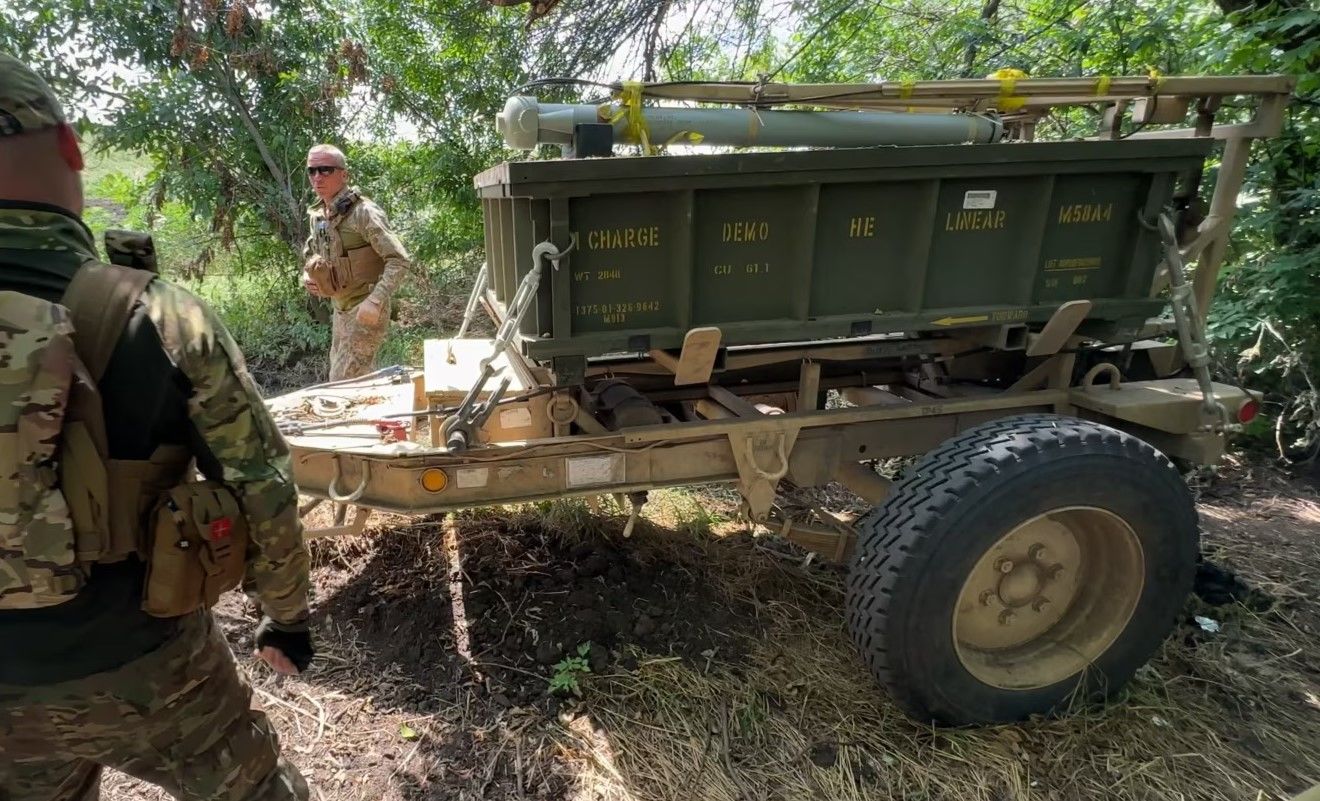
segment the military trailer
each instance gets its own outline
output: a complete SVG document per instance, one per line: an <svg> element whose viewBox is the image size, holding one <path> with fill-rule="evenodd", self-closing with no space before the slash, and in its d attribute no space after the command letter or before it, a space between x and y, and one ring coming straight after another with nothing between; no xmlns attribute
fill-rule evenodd
<svg viewBox="0 0 1320 801"><path fill-rule="evenodd" d="M745 83L620 85L615 100L573 106L512 97L497 124L512 148L558 145L561 158L506 162L474 178L484 211L486 259L457 337L426 342L422 370L394 366L357 380L313 387L270 402L292 443L296 477L305 494L358 508L352 521L310 534L360 533L371 509L418 514L573 496L613 495L633 508L625 536L653 489L713 482L734 483L746 518L848 567L846 623L865 663L902 708L918 719L957 724L1012 720L1118 690L1169 634L1191 585L1198 554L1197 515L1180 470L1219 459L1226 435L1258 413L1259 397L1211 380L1202 323L1225 251L1251 141L1277 134L1292 85L1287 77L1261 76L978 80L811 86ZM776 500L781 481L808 488L839 481L875 508L855 521L824 512L794 517ZM472 316L485 311L498 329L494 338L465 337ZM892 483L875 466L892 457L920 457ZM1048 118L1072 123L1072 138L1039 142ZM1210 159L1218 165L1208 205L1201 201Z"/></svg>

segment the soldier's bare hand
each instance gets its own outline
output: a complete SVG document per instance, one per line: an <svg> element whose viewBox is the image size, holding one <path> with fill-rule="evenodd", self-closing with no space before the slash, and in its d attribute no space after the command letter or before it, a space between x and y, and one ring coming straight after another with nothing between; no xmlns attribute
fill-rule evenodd
<svg viewBox="0 0 1320 801"><path fill-rule="evenodd" d="M303 274L303 285L306 291L317 297L322 297L323 295L315 281L305 272Z"/></svg>
<svg viewBox="0 0 1320 801"><path fill-rule="evenodd" d="M368 299L363 300L356 310L356 319L359 324L368 326L372 326L378 323L381 315L381 303L370 297L366 298Z"/></svg>
<svg viewBox="0 0 1320 801"><path fill-rule="evenodd" d="M254 652L254 656L260 658L278 673L286 675L298 675L300 671L293 663L280 649L270 646L266 646Z"/></svg>
<svg viewBox="0 0 1320 801"><path fill-rule="evenodd" d="M298 675L310 665L315 655L315 649L306 622L287 624L278 623L267 616L263 618L256 631L254 639L254 656L264 661L277 672L284 675Z"/></svg>

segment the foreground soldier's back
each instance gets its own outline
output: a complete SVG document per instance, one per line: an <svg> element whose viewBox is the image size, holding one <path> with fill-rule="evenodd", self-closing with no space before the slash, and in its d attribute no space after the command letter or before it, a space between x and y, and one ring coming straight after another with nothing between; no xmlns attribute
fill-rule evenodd
<svg viewBox="0 0 1320 801"><path fill-rule="evenodd" d="M198 522L203 498L235 511L210 520L208 554L225 553L230 530L246 530L247 547L232 549L234 578L240 574L266 614L256 636L262 658L283 673L305 670L313 655L307 628L308 568L286 449L246 372L238 349L210 310L188 292L145 274L98 267L91 235L78 217L82 204L79 147L48 87L18 61L0 53L0 318L36 301L71 304L78 355L88 361L100 390L110 502L101 510L107 541L75 571L59 576L59 552L49 558L54 567L43 573L42 553L28 546L34 534L47 538L60 531L60 515L34 521L8 512L18 491L0 494L0 801L59 801L96 798L101 768L106 765L162 786L179 798L306 799L307 787L295 769L280 758L277 739L265 715L250 708L251 693L206 605L213 589L158 557L165 530L198 538L173 503L192 504ZM14 331L0 331L0 384L14 380ZM126 276L145 285L116 321L114 310ZM97 275L109 293L66 293L77 274L85 286ZM3 441L24 447L22 409L16 431L0 431ZM187 482L190 459L212 483ZM155 509L172 509L176 519L155 520ZM24 487L22 480L4 476L11 487ZM64 518L77 518L71 501Z"/></svg>

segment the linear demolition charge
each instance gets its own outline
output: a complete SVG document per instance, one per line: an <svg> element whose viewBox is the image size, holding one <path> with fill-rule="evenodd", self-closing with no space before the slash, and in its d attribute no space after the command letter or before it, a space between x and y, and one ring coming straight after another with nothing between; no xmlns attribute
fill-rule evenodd
<svg viewBox="0 0 1320 801"><path fill-rule="evenodd" d="M495 125L509 147L527 151L541 144L559 144L566 156L577 155L579 126L611 126L614 143L641 144L643 135L650 145L697 143L743 147L756 146L787 147L862 147L882 145L928 145L996 142L1002 135L1002 123L989 115L957 113L951 114L843 111L794 111L661 107L620 108L616 105L560 104L541 103L532 96L512 96L498 116Z"/></svg>

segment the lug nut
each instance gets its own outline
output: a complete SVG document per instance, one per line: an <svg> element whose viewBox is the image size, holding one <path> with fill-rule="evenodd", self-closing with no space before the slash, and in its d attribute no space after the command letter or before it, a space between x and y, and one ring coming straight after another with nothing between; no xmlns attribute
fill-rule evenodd
<svg viewBox="0 0 1320 801"><path fill-rule="evenodd" d="M1046 555L1046 549L1044 545L1040 543L1036 543L1031 546L1028 552L1028 558L1032 560L1038 560L1043 559Z"/></svg>
<svg viewBox="0 0 1320 801"><path fill-rule="evenodd" d="M1012 572L1015 566L1013 561L1008 558L1001 558L995 562L995 568L1000 572L1006 574Z"/></svg>
<svg viewBox="0 0 1320 801"><path fill-rule="evenodd" d="M993 598L996 594L995 590L989 589L982 592L979 597L979 602L984 606L990 606Z"/></svg>
<svg viewBox="0 0 1320 801"><path fill-rule="evenodd" d="M1000 614L998 619L1001 625L1008 625L1014 617L1014 612L1010 609L1005 609Z"/></svg>
<svg viewBox="0 0 1320 801"><path fill-rule="evenodd" d="M1032 601L1031 606L1032 610L1039 613L1044 606L1050 603L1049 599L1042 596Z"/></svg>

